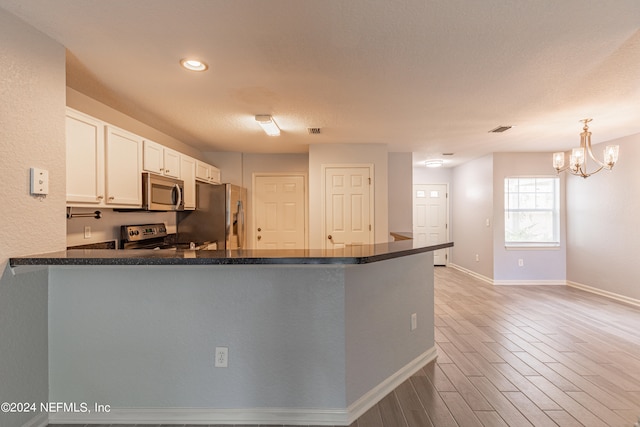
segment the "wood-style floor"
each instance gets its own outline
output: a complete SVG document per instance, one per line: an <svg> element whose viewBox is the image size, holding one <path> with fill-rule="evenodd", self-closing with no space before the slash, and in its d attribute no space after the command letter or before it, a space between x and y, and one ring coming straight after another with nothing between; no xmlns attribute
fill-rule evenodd
<svg viewBox="0 0 640 427"><path fill-rule="evenodd" d="M492 286L451 268L439 267L435 269L435 337L438 350L438 360L426 366L387 396L355 422L350 427L548 426L633 426L640 415L640 309L565 286Z"/></svg>

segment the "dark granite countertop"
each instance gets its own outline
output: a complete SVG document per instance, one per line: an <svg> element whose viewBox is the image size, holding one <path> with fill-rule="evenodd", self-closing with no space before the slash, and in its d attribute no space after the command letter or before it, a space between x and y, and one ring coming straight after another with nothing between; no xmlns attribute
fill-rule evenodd
<svg viewBox="0 0 640 427"><path fill-rule="evenodd" d="M214 251L206 250L195 251L189 250L118 250L96 249L77 249L27 256L10 258L9 263L10 267L29 266L44 266L67 265L74 266L103 265L269 265L334 264L364 264L431 251L453 246L452 242L429 246L420 246L409 240L402 241L358 246L349 246L343 249L327 250L316 249L300 250L218 250Z"/></svg>

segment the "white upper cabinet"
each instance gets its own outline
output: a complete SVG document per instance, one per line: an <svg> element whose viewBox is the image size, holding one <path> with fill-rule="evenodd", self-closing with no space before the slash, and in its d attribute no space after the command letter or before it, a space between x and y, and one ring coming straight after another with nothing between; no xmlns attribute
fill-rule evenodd
<svg viewBox="0 0 640 427"><path fill-rule="evenodd" d="M107 126L105 145L105 178L106 200L107 205L113 205L137 207L142 207L142 141L141 137L113 126Z"/></svg>
<svg viewBox="0 0 640 427"><path fill-rule="evenodd" d="M221 184L221 175L220 170L216 167L200 161L197 161L196 168L196 178L197 180L214 184Z"/></svg>
<svg viewBox="0 0 640 427"><path fill-rule="evenodd" d="M67 107L66 122L66 160L67 206L80 207L129 208L133 209L142 206L142 171L163 175L184 181L184 189L185 209L192 210L196 208L196 179L211 183L220 183L220 170L214 166L202 162L150 140L144 140L139 136Z"/></svg>
<svg viewBox="0 0 640 427"><path fill-rule="evenodd" d="M164 147L164 175L176 178L180 178L181 174L180 168L181 164L181 157L180 153L174 150Z"/></svg>
<svg viewBox="0 0 640 427"><path fill-rule="evenodd" d="M103 122L69 108L66 115L66 182L67 204L88 205L97 205L104 204L105 195L104 190L104 126Z"/></svg>
<svg viewBox="0 0 640 427"><path fill-rule="evenodd" d="M184 181L184 210L194 210L196 207L196 160L186 155L180 155L180 170L181 174L180 179Z"/></svg>
<svg viewBox="0 0 640 427"><path fill-rule="evenodd" d="M176 151L149 140L144 140L143 145L143 169L146 171L175 178L180 178L180 153Z"/></svg>
<svg viewBox="0 0 640 427"><path fill-rule="evenodd" d="M158 174L162 174L164 169L164 162L163 155L164 147L161 145L154 142L148 140L144 140L143 145L143 169L146 171Z"/></svg>

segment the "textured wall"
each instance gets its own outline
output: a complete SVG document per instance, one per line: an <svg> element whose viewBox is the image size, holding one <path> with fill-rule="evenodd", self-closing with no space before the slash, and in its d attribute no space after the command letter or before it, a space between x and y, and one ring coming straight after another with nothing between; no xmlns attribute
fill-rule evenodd
<svg viewBox="0 0 640 427"><path fill-rule="evenodd" d="M351 405L367 392L392 375L398 370L434 347L434 306L433 251L380 262L362 265L348 266L346 271L345 300L346 312L346 364L347 404ZM410 330L412 312L417 314L417 327L414 331Z"/></svg>
<svg viewBox="0 0 640 427"><path fill-rule="evenodd" d="M50 273L50 338L51 399L57 401L90 401L121 407L243 408L276 407L300 408L345 407L344 370L344 269L336 266L239 266L189 266L54 268ZM213 368L215 346L226 346L230 349L228 369Z"/></svg>
<svg viewBox="0 0 640 427"><path fill-rule="evenodd" d="M594 154L601 159L603 146L613 143L620 145L620 160L611 172L604 171L585 179L572 176L567 177L566 191L567 205L567 280L617 294L640 300L640 288L637 281L640 276L640 264L637 257L640 252L640 233L637 225L640 208L640 171L635 160L640 158L640 133L610 142L594 146Z"/></svg>
<svg viewBox="0 0 640 427"><path fill-rule="evenodd" d="M3 273L0 284L0 402L48 402L47 331L47 271L18 274L15 278L7 268L8 257L65 249L65 136L64 122L65 100L65 51L63 47L0 8L0 126L0 224L0 269ZM29 196L29 167L47 168L50 176L50 194L44 199ZM0 414L0 424L4 427L19 427L32 418L34 414Z"/></svg>
<svg viewBox="0 0 640 427"><path fill-rule="evenodd" d="M388 227L390 232L411 232L413 227L412 175L412 153L388 153ZM390 235L388 240L393 240Z"/></svg>
<svg viewBox="0 0 640 427"><path fill-rule="evenodd" d="M200 160L204 160L203 154L198 150L150 126L88 96L69 87L66 87L66 105L72 108L116 126L163 145Z"/></svg>
<svg viewBox="0 0 640 427"><path fill-rule="evenodd" d="M563 283L566 279L566 214L564 193L565 174L560 175L560 248L506 249L504 239L504 181L505 177L522 176L555 176L556 172L552 167L552 153L495 153L493 157L494 177L494 217L493 221L494 243L494 281L517 282L523 281ZM524 263L523 268L518 266L518 259L523 259Z"/></svg>
<svg viewBox="0 0 640 427"><path fill-rule="evenodd" d="M310 248L323 248L325 236L321 235L323 228L321 206L323 196L321 192L322 184L321 168L323 164L374 164L374 206L375 214L374 237L376 243L389 241L388 227L388 156L386 144L330 144L326 145L314 144L309 146L309 218L310 234L309 238Z"/></svg>
<svg viewBox="0 0 640 427"><path fill-rule="evenodd" d="M489 278L493 278L493 235L491 226L487 227L485 222L487 218L492 225L494 212L493 205L493 155L489 155L456 167L453 172L453 188L451 200L452 209L453 237L455 245L452 249L452 262L455 264ZM477 253L480 261L474 261Z"/></svg>

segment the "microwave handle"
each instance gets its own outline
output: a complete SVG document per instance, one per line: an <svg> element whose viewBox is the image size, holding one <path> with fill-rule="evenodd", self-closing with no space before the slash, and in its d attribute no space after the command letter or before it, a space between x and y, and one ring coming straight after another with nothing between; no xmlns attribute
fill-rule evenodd
<svg viewBox="0 0 640 427"><path fill-rule="evenodd" d="M179 185L178 184L174 184L175 190L177 194L177 199L175 207L178 209L182 202L182 193Z"/></svg>

